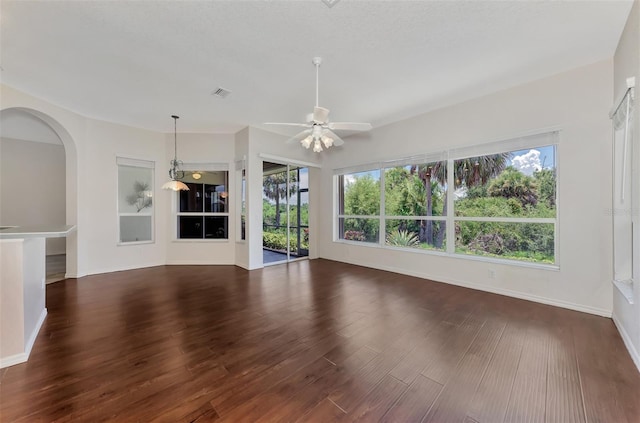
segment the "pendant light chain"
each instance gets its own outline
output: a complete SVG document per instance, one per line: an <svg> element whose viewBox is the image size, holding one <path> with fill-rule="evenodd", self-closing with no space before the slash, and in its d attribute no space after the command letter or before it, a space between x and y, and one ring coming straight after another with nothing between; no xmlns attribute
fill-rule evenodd
<svg viewBox="0 0 640 423"><path fill-rule="evenodd" d="M177 159L177 119L179 119L179 116L175 115L170 116L174 119L174 159L170 161L170 167L169 171L170 181L163 185L163 189L168 189L176 191L183 190L189 191L189 189L187 185L180 181L185 175L184 171L180 169L182 162Z"/></svg>

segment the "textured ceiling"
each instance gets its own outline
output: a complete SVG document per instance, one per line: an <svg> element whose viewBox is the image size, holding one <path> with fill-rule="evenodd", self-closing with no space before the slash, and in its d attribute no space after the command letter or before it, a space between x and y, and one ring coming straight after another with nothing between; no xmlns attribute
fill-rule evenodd
<svg viewBox="0 0 640 423"><path fill-rule="evenodd" d="M612 57L632 3L628 1L370 1L342 0L330 9L320 0L266 1L1 1L0 63L1 82L89 117L167 132L173 131L172 113L180 115L179 132L234 132L248 125L262 127L265 121L302 121L315 104L315 74L311 60L315 55L325 58L320 71L320 105L331 109L332 121L370 121L374 127L497 90ZM220 86L233 92L226 100L215 97L210 93Z"/></svg>

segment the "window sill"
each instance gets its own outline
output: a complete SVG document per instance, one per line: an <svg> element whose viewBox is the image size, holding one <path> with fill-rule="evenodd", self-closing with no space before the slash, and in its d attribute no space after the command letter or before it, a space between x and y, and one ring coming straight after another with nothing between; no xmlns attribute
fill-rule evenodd
<svg viewBox="0 0 640 423"><path fill-rule="evenodd" d="M152 240L148 240L144 241L135 241L119 242L118 241L117 246L130 246L137 245L152 244L156 243Z"/></svg>
<svg viewBox="0 0 640 423"><path fill-rule="evenodd" d="M614 285L627 301L630 304L634 304L633 295L633 282L630 280L622 281L614 280L613 283Z"/></svg>
<svg viewBox="0 0 640 423"><path fill-rule="evenodd" d="M377 243L352 241L346 240L334 240L335 243L373 248L378 248L382 250L390 250L404 252L459 259L476 261L521 267L553 271L559 271L560 269L559 265L555 264L545 264L530 262L496 258L490 257L477 256L455 253L451 254L444 251L430 250L384 246Z"/></svg>
<svg viewBox="0 0 640 423"><path fill-rule="evenodd" d="M176 239L172 240L172 242L177 243L227 243L230 241L227 239L214 238L210 239Z"/></svg>

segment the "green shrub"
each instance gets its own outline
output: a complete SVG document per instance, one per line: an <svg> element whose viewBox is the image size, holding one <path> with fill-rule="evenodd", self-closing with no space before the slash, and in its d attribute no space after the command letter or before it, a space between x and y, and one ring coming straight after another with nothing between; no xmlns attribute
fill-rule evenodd
<svg viewBox="0 0 640 423"><path fill-rule="evenodd" d="M286 251L287 239L286 233L280 231L276 232L271 232L263 231L263 247L275 250ZM289 240L289 251L295 252L297 247L297 242L295 236L291 236ZM308 249L308 241L302 240L300 247L302 249Z"/></svg>
<svg viewBox="0 0 640 423"><path fill-rule="evenodd" d="M347 230L344 234L344 239L347 240L361 241L365 241L366 239L364 232L365 231Z"/></svg>
<svg viewBox="0 0 640 423"><path fill-rule="evenodd" d="M415 233L403 230L398 230L400 231L395 231L388 234L386 240L387 245L405 247L417 247L419 244L419 239Z"/></svg>

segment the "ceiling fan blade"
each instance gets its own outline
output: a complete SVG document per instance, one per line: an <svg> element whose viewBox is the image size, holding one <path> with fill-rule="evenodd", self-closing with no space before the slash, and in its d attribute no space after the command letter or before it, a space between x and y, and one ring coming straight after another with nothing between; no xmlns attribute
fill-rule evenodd
<svg viewBox="0 0 640 423"><path fill-rule="evenodd" d="M298 142L299 142L305 138L312 133L312 129L307 129L297 134L286 141L284 142L287 144L292 144Z"/></svg>
<svg viewBox="0 0 640 423"><path fill-rule="evenodd" d="M369 123L344 122L343 122L332 122L327 125L329 129L334 130L342 130L363 131L368 131L372 129L372 125Z"/></svg>
<svg viewBox="0 0 640 423"><path fill-rule="evenodd" d="M313 116L313 120L317 123L325 123L328 121L329 109L328 109L321 107L316 106L314 109Z"/></svg>
<svg viewBox="0 0 640 423"><path fill-rule="evenodd" d="M307 128L311 127L311 125L306 123L284 123L270 122L266 122L265 125L273 125L288 126L303 127Z"/></svg>
<svg viewBox="0 0 640 423"><path fill-rule="evenodd" d="M337 135L332 131L329 129L325 129L323 133L323 135L328 136L328 137L333 139L333 145L338 146L344 145L344 141Z"/></svg>

